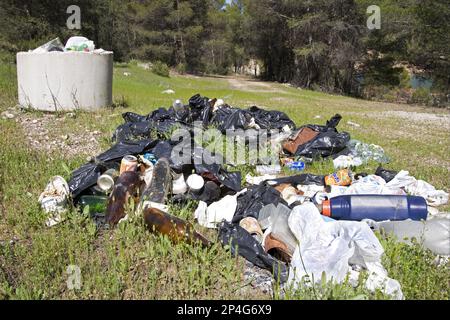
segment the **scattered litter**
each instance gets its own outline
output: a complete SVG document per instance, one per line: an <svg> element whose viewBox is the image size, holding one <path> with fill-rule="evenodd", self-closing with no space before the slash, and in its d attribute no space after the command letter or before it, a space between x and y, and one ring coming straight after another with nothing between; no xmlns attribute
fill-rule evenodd
<svg viewBox="0 0 450 320"><path fill-rule="evenodd" d="M324 271L327 280L341 283L349 274L351 283L356 286L359 272L364 269L369 273L365 286L370 290L379 289L397 299L403 299L400 283L389 277L380 260L384 250L370 227L392 233L401 238L424 235L423 245L437 254L448 254L449 219L434 215L439 210L428 206L439 206L448 202L448 193L436 189L425 181L415 179L406 171L399 172L380 167L373 173L354 173L355 168L369 161L384 163L390 161L380 146L351 140L349 134L336 129L342 117L338 114L329 119L325 125L309 124L297 127L287 115L275 110L264 110L254 106L244 109L229 106L221 99L211 99L195 94L186 105L178 98L168 109L160 108L146 115L127 112L122 115L125 122L117 127L112 138L115 143L110 149L91 159L73 172L67 184L62 177L54 177L39 199L42 207L47 213L58 214L68 209L70 198L75 206L95 217L104 216L104 222L112 226L130 220L133 214L141 216L149 232L166 235L171 241L209 247L212 243L194 229L193 225L171 213L171 204L187 205L189 200L198 203L193 216L201 227L218 229L219 241L234 255L242 255L253 271L246 269L244 278L251 286L260 287L267 292L272 292L274 280L298 287L304 284L305 275L311 282L321 282ZM223 133L236 129L248 130L252 133L244 136L240 130L239 141L248 146L257 139L257 132L266 129L277 129L279 133L270 136L277 162L260 161L252 165L252 172L258 175L247 174L243 186L240 171L227 171L235 164L210 162L211 153L196 141L187 142L167 139L167 134L172 132L174 127L185 129L190 137L196 130L208 129L211 125ZM289 170L302 171L319 159L332 157L336 172L325 172L321 175L308 173L286 174ZM185 160L175 156L179 147L192 147ZM59 222L60 216L53 217L49 225ZM149 139L152 131L157 131L155 140ZM168 89L162 93L173 94L174 90Z"/></svg>

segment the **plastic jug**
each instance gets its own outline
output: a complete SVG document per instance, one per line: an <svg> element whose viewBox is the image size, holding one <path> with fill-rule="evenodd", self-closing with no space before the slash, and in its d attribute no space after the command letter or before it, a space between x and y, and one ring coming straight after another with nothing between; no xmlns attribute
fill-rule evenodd
<svg viewBox="0 0 450 320"><path fill-rule="evenodd" d="M375 221L394 220L404 220L408 219L417 220L426 220L428 211L426 201L423 197L399 195L344 195L336 197L323 201L323 209L322 214L337 220L353 220L360 221L364 219L371 219Z"/></svg>

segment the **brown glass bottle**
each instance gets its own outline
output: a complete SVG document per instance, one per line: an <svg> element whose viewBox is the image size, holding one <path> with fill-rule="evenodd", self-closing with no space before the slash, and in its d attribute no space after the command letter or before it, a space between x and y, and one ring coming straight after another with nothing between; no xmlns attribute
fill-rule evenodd
<svg viewBox="0 0 450 320"><path fill-rule="evenodd" d="M175 216L166 213L158 209L149 207L143 210L144 220L149 231L156 232L167 235L173 242L178 243L183 241L192 244L199 240L203 247L208 247L212 244L205 237L195 231L193 226L188 222Z"/></svg>
<svg viewBox="0 0 450 320"><path fill-rule="evenodd" d="M125 217L125 207L130 197L134 197L139 189L141 182L140 176L137 172L131 171L124 171L119 177L115 184L112 192L108 200L106 212L106 222L113 226L119 222L119 220ZM134 202L137 202L136 198Z"/></svg>

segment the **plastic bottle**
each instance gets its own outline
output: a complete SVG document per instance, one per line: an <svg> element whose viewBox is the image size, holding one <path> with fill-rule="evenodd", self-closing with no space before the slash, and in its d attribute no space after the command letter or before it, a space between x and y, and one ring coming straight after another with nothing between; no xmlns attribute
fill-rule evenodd
<svg viewBox="0 0 450 320"><path fill-rule="evenodd" d="M198 241L205 247L210 247L210 242L205 237L195 231L193 226L188 222L177 217L164 212L156 208L146 208L143 213L145 224L150 232L157 232L168 236L174 243L185 242L192 244Z"/></svg>
<svg viewBox="0 0 450 320"><path fill-rule="evenodd" d="M323 201L322 206L322 214L337 220L353 220L360 221L364 219L371 219L375 221L394 220L404 220L408 219L417 220L426 220L428 211L426 201L423 197L398 195L344 195L336 197Z"/></svg>

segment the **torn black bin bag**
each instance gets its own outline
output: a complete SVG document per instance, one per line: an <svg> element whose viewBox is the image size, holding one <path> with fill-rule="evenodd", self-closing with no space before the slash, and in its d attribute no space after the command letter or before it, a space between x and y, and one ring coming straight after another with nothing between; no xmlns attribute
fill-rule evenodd
<svg viewBox="0 0 450 320"><path fill-rule="evenodd" d="M297 175L285 177L269 180L270 184L275 186L281 184L288 183L294 186L301 185L314 185L325 186L324 176L322 175L306 174L300 174L298 175Z"/></svg>
<svg viewBox="0 0 450 320"><path fill-rule="evenodd" d="M349 153L347 146L348 141L350 141L350 135L346 132L339 133L336 128L342 118L338 113L329 120L327 120L326 125L309 124L299 128L307 127L319 133L318 135L311 140L301 145L299 145L295 153L296 156L303 157L310 159L325 158L331 156L341 155Z"/></svg>
<svg viewBox="0 0 450 320"><path fill-rule="evenodd" d="M388 182L392 180L398 173L397 171L385 169L380 166L376 169L375 175L382 177L386 182Z"/></svg>
<svg viewBox="0 0 450 320"><path fill-rule="evenodd" d="M297 150L295 153L296 156L303 157L311 159L324 158L337 154L346 149L347 144L350 139L350 135L346 132L339 133L331 129L327 130L329 131L322 132L317 135L314 139L302 145L298 146Z"/></svg>
<svg viewBox="0 0 450 320"><path fill-rule="evenodd" d="M281 129L286 126L290 127L291 129L295 129L295 124L284 112L271 110L270 111L259 108L257 106L253 106L246 110L252 115L255 120L255 123L259 125L263 129Z"/></svg>
<svg viewBox="0 0 450 320"><path fill-rule="evenodd" d="M237 205L235 214L232 220L233 223L238 223L242 219L249 216L253 217L258 219L259 213L264 206L272 203L276 206L281 203L287 206L287 204L281 197L281 193L265 182L263 182L258 185L249 187L247 192L238 196L237 201Z"/></svg>
<svg viewBox="0 0 450 320"><path fill-rule="evenodd" d="M78 197L84 191L96 184L98 177L101 175L105 168L112 167L115 162L120 162L125 155L137 155L154 147L158 141L145 140L135 142L129 141L123 141L119 142L105 152L97 156L94 161L83 165L72 173L71 178L68 183L69 185L69 189L74 199Z"/></svg>
<svg viewBox="0 0 450 320"><path fill-rule="evenodd" d="M243 228L238 225L223 221L219 226L219 238L224 246L229 245L231 246L230 250L233 255L239 254L247 260L259 267L271 271L275 279L283 283L287 281L288 274L288 270L286 266L283 262L277 260L264 251L262 247L252 235Z"/></svg>

